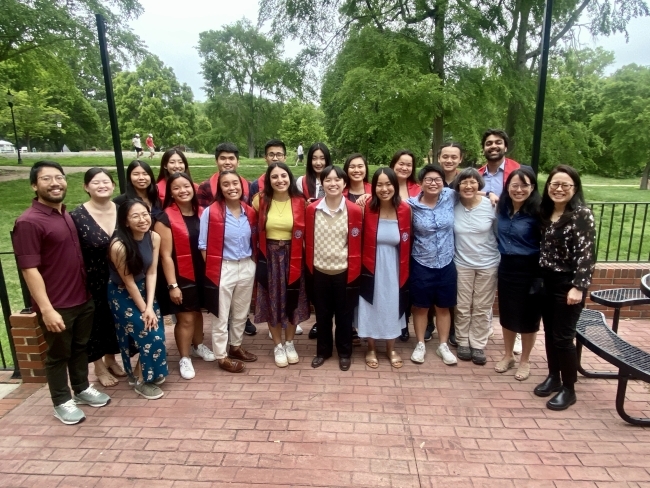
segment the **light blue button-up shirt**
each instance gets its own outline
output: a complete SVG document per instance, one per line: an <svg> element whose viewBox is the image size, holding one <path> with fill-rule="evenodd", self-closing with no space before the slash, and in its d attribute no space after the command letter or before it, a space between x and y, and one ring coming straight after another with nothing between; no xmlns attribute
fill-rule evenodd
<svg viewBox="0 0 650 488"><path fill-rule="evenodd" d="M505 167L505 158L494 175L490 174L488 167L486 167L483 176L482 174L485 184L485 186L482 191L494 193L496 196L500 197L503 190L504 183Z"/></svg>
<svg viewBox="0 0 650 488"><path fill-rule="evenodd" d="M412 221L413 239L412 257L421 265L430 268L441 269L450 263L454 256L454 206L457 199L457 192L448 188L443 188L435 207L431 208L419 202L421 195L409 198L407 202L411 206L413 217Z"/></svg>
<svg viewBox="0 0 650 488"><path fill-rule="evenodd" d="M247 215L242 207L239 218L235 217L230 210L226 206L225 219L225 231L223 253L223 260L239 260L252 256L251 239L251 230ZM200 228L198 248L204 252L207 248L207 242L208 228L210 217L210 206L204 210L200 220Z"/></svg>

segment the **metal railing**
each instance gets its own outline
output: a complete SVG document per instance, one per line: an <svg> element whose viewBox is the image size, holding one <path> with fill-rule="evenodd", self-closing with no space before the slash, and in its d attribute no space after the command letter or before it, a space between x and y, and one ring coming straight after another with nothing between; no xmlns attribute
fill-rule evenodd
<svg viewBox="0 0 650 488"><path fill-rule="evenodd" d="M650 231L646 231L646 225L650 217L649 212L650 202L593 202L588 205L593 211L596 224L597 237L596 244L597 262L645 262L650 261Z"/></svg>
<svg viewBox="0 0 650 488"><path fill-rule="evenodd" d="M0 260L0 304L5 325L6 339L8 343L11 356L11 362L5 353L5 344L0 336L0 370L13 370L12 378L21 378L16 351L11 330L10 317L12 313L6 278L1 258ZM17 272L20 284L22 297L25 308L22 312L31 312L31 301L28 289L21 273ZM14 252L0 252L0 256L14 256Z"/></svg>

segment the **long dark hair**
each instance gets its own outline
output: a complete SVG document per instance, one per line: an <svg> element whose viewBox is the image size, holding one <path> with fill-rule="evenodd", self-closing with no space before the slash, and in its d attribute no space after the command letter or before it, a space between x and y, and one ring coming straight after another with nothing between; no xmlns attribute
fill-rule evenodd
<svg viewBox="0 0 650 488"><path fill-rule="evenodd" d="M392 158L390 164L390 169L394 169L395 166L401 156L406 155L410 156L412 160L412 170L410 176L406 179L414 184L418 184L415 176L416 172L417 162L416 158L413 152L409 150L403 149L405 150L400 150L395 153ZM443 174L442 174L444 179L444 172Z"/></svg>
<svg viewBox="0 0 650 488"><path fill-rule="evenodd" d="M270 208L274 190L273 189L271 183L271 173L275 168L279 168L287 172L289 177L289 182L288 193L291 198L300 196L296 186L294 177L290 169L285 163L279 162L274 162L268 166L265 176L265 180L264 190L261 197L263 198L266 205L266 215L267 217ZM266 219L265 224L266 226Z"/></svg>
<svg viewBox="0 0 650 488"><path fill-rule="evenodd" d="M124 260L119 263L114 263L117 270L124 266L125 270L125 274L131 274L135 276L143 271L143 259L139 252L137 243L128 225L128 215L132 207L137 204L141 205L150 213L150 208L140 199L128 199L118 207L117 214L117 226L111 242L111 247L116 242L120 242L124 247Z"/></svg>
<svg viewBox="0 0 650 488"><path fill-rule="evenodd" d="M170 158L175 154L179 155L183 161L184 167L184 173L190 175L189 165L186 157L182 151L177 147L173 147L169 149L162 155L160 168L158 177L156 182L165 181L170 177L170 174L166 167L168 163Z"/></svg>
<svg viewBox="0 0 650 488"><path fill-rule="evenodd" d="M366 173L363 179L363 181L367 183L369 178L369 169L367 161L365 157L360 153L354 153L349 155L344 163L343 170L349 179L349 174L348 174L350 163L355 159L362 159L365 166Z"/></svg>
<svg viewBox="0 0 650 488"><path fill-rule="evenodd" d="M221 203L225 201L225 196L221 187L221 181L224 176L229 175L234 175L238 177L241 185L241 178L236 171L232 170L227 170L219 172L217 184L217 191L214 200ZM240 200L243 200L245 198L243 190L243 186L241 187L242 191L240 196Z"/></svg>
<svg viewBox="0 0 650 488"><path fill-rule="evenodd" d="M198 216L199 207L198 198L196 192L194 183L190 175L185 173L174 173L167 179L166 186L166 192L165 197L162 208L164 209L170 206L174 201L171 190L171 186L173 182L177 179L182 178L186 179L190 183L192 190L193 194L191 203L193 212L195 216Z"/></svg>
<svg viewBox="0 0 650 488"><path fill-rule="evenodd" d="M154 206L159 204L158 190L151 167L145 162L138 159L135 159L128 165L126 173L126 194L128 199L138 199L140 198L136 190L133 186L131 179L131 173L138 167L142 167L149 176L150 178L150 185L146 190L147 198Z"/></svg>
<svg viewBox="0 0 650 488"><path fill-rule="evenodd" d="M523 166L511 172L504 185L503 191L498 202L497 211L504 216L508 217L513 214L514 210L513 203L508 191L509 186L512 180L515 176L519 177L521 181L525 183L527 179L533 187L531 193L522 205L519 211L520 213L529 215L536 218L539 217L542 198L538 190L538 185L536 177L531 168Z"/></svg>
<svg viewBox="0 0 650 488"><path fill-rule="evenodd" d="M554 209L554 203L548 193L550 183L555 175L559 173L566 173L573 181L575 193L564 209L564 213L571 213L579 207L585 205L585 201L580 177L577 171L572 166L562 164L555 167L549 174L545 186L542 197L540 212L542 219L546 221L550 220L552 214Z"/></svg>
<svg viewBox="0 0 650 488"><path fill-rule="evenodd" d="M115 182L110 172L102 168L97 167L93 167L86 171L84 175L84 184L85 186L89 185L93 178L97 175L102 173L108 176L112 184L115 185ZM85 193L89 194L88 192Z"/></svg>
<svg viewBox="0 0 650 488"><path fill-rule="evenodd" d="M317 150L321 150L323 152L325 159L325 167L331 166L333 164L330 152L327 146L321 142L316 142L309 148L307 156L306 167L306 173L305 177L307 181L307 185L309 193L312 197L316 197L316 181L318 177L313 167L313 158L314 154Z"/></svg>
<svg viewBox="0 0 650 488"><path fill-rule="evenodd" d="M399 194L399 185L396 174L391 168L385 167L380 167L375 172L372 179L371 200L369 204L371 210L378 211L380 206L380 202L376 192L376 186L380 175L385 174L394 188L394 194L392 198L392 204L396 210L399 206L401 202L401 198Z"/></svg>

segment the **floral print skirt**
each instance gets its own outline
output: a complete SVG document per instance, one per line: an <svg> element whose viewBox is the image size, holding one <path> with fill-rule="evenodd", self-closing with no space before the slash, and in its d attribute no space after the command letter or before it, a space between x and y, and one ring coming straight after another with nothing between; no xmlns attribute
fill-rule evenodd
<svg viewBox="0 0 650 488"><path fill-rule="evenodd" d="M158 324L156 328L146 331L141 313L126 288L109 281L108 286L108 300L114 320L124 368L129 377L133 377L133 371L131 365L129 351L129 342L135 343L139 352L139 356L144 382L150 382L168 375L168 367L166 357L165 336L164 325L157 302L154 300L154 310L158 318ZM142 297L146 302L145 279L135 282Z"/></svg>

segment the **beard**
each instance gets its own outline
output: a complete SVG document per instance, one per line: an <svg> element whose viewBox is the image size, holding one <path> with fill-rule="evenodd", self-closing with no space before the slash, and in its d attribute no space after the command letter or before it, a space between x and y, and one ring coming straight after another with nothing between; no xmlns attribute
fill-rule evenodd
<svg viewBox="0 0 650 488"><path fill-rule="evenodd" d="M66 195L67 191L67 188L62 188L61 191L61 195L57 197L52 196L46 191L40 192L39 190L38 194L38 197L47 202L56 204L61 203L64 199Z"/></svg>
<svg viewBox="0 0 650 488"><path fill-rule="evenodd" d="M492 152L484 152L484 155L487 161L499 161L503 159L505 155L505 151L500 150L496 153Z"/></svg>

